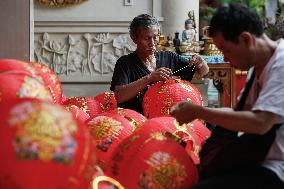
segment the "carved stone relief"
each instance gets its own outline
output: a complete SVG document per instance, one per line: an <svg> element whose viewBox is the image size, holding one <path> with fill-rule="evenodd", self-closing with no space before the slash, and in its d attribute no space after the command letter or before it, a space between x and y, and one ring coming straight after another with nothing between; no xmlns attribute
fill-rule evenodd
<svg viewBox="0 0 284 189"><path fill-rule="evenodd" d="M44 64L51 68L57 75L69 78L68 80L75 81L71 79L81 77L80 81L84 81L84 77L93 77L107 75L112 75L116 61L120 56L125 55L135 50L136 46L133 42L128 34L93 33L77 34L40 33L35 35L35 60Z"/></svg>

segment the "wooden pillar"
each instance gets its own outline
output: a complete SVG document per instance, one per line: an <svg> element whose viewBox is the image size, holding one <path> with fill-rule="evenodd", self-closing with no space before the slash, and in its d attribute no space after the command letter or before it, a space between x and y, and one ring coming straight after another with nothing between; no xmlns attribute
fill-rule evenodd
<svg viewBox="0 0 284 189"><path fill-rule="evenodd" d="M31 24L30 24L32 16L30 15L32 0L0 0L0 21L1 25L0 30L0 59L6 58L23 60L25 61L29 61L31 57L30 52L32 38Z"/></svg>

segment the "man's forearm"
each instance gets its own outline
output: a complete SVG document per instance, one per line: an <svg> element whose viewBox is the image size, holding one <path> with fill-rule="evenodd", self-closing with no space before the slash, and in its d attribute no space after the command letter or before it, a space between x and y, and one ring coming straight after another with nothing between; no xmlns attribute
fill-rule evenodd
<svg viewBox="0 0 284 189"><path fill-rule="evenodd" d="M115 89L115 94L117 102L120 103L124 102L128 100L129 100L134 97L141 91L151 82L150 79L150 75L147 75L131 83L126 85L116 86Z"/></svg>

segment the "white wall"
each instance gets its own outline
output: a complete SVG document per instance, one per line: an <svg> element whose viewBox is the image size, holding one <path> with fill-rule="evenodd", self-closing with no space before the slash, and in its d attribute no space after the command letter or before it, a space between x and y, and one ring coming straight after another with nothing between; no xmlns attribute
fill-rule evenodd
<svg viewBox="0 0 284 189"><path fill-rule="evenodd" d="M87 0L87 1L75 6L63 8L54 8L52 9L40 6L35 6L35 17L36 21L51 21L49 20L58 21L118 21L131 21L136 15L144 13L153 14L153 10L155 12L155 16L161 17L161 12L158 11L162 10L156 6L162 5L158 2L162 0L133 0L133 6L124 6L124 0Z"/></svg>
<svg viewBox="0 0 284 189"><path fill-rule="evenodd" d="M187 19L186 14L191 8L187 5L195 4L199 4L197 0L192 1L188 0L133 0L133 6L125 6L124 0L88 0L80 4L71 7L59 8L52 8L41 6L35 3L34 8L34 15L35 25L34 32L35 60L43 63L50 67L60 76L63 86L64 94L68 96L94 96L109 89L109 85L116 60L121 56L135 50L135 46L129 38L128 31L129 24L134 17L140 14L145 13L151 14L158 18L162 26L162 30L166 35L170 34L174 35L175 30L183 30L184 24L184 20ZM167 18L167 23L164 23L164 17ZM187 7L182 5L186 2Z"/></svg>

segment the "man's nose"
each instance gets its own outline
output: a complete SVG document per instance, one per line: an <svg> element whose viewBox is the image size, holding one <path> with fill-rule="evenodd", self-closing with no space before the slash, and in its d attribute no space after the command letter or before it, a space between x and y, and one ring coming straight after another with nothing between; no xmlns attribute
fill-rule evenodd
<svg viewBox="0 0 284 189"><path fill-rule="evenodd" d="M153 37L150 41L149 45L151 46L151 47L156 45L156 42L154 38Z"/></svg>

